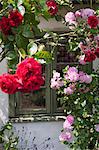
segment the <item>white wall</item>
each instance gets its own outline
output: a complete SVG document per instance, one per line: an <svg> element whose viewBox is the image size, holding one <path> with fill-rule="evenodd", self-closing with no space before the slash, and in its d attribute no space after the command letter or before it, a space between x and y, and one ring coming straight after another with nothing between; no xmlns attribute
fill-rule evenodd
<svg viewBox="0 0 99 150"><path fill-rule="evenodd" d="M19 129L20 131L20 137L24 137L24 141L28 139L29 141L30 142L26 145L29 145L30 148L30 145L33 145L32 142L33 137L37 137L36 138L34 142L34 144L37 144L38 150L67 150L66 146L60 143L59 141L59 137L60 131L62 127L62 122L36 122L32 123L18 123L13 125L16 127L16 133ZM49 149L46 149L42 148L46 143L49 144ZM49 138L49 137L52 139L46 142L44 142L45 140ZM24 130L26 131L22 133L23 128L21 127L24 126L25 128ZM19 142L21 143L18 145L23 145L23 142ZM45 143L40 146L39 145L43 142ZM30 134L31 131L31 136L29 136ZM31 149L29 150L33 150L35 149ZM22 146L18 146L20 147Z"/></svg>
<svg viewBox="0 0 99 150"><path fill-rule="evenodd" d="M2 92L1 91L0 89L0 124L1 126L3 122L4 123L7 119L8 121L8 95ZM2 73L6 73L7 71L6 62L4 59L0 64L0 76Z"/></svg>

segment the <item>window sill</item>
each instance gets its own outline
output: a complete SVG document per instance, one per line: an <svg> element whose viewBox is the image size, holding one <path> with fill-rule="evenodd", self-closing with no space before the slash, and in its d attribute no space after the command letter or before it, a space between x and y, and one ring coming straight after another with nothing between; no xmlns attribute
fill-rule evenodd
<svg viewBox="0 0 99 150"><path fill-rule="evenodd" d="M42 122L55 121L62 121L66 119L66 117L64 116L53 116L55 115L51 116L44 116L41 115L37 116L24 116L26 117L22 116L13 118L10 118L10 121L13 123L23 123L26 122L24 123L28 122L26 123L35 122Z"/></svg>

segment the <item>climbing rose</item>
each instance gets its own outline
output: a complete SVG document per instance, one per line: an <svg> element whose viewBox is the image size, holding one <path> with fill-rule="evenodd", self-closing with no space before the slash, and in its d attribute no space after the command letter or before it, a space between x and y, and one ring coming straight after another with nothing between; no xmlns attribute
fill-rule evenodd
<svg viewBox="0 0 99 150"><path fill-rule="evenodd" d="M16 72L16 74L19 79L18 82L19 80L20 85L18 89L20 91L24 92L28 92L38 90L40 89L40 86L44 84L44 80L42 76L42 66L35 60L33 59L35 58L27 58L21 62L18 66Z"/></svg>
<svg viewBox="0 0 99 150"><path fill-rule="evenodd" d="M80 10L77 10L75 13L76 18L77 17L81 17L81 13Z"/></svg>
<svg viewBox="0 0 99 150"><path fill-rule="evenodd" d="M61 76L60 78L60 73L59 73L55 71L53 71L53 78L51 80L51 88L56 89L58 89L64 85L64 81L63 83Z"/></svg>
<svg viewBox="0 0 99 150"><path fill-rule="evenodd" d="M36 75L32 76L27 80L25 82L23 79L22 86L20 86L19 91L27 93L33 91L39 90L41 85L44 85L44 78L43 80L42 76L34 76Z"/></svg>
<svg viewBox="0 0 99 150"><path fill-rule="evenodd" d="M71 82L75 82L79 80L79 75L76 68L74 67L70 67L67 72L67 77Z"/></svg>
<svg viewBox="0 0 99 150"><path fill-rule="evenodd" d="M4 74L0 76L0 87L2 91L8 94L13 94L17 91L18 87L18 84L14 75L8 74Z"/></svg>
<svg viewBox="0 0 99 150"><path fill-rule="evenodd" d="M74 128L70 125L72 124L66 119L64 123L63 124L63 128L67 130L68 131L72 130Z"/></svg>
<svg viewBox="0 0 99 150"><path fill-rule="evenodd" d="M68 115L66 118L71 125L74 123L74 117L72 115Z"/></svg>
<svg viewBox="0 0 99 150"><path fill-rule="evenodd" d="M64 88L64 93L68 95L69 95L73 94L74 90L72 88L68 87L66 88Z"/></svg>
<svg viewBox="0 0 99 150"><path fill-rule="evenodd" d="M85 56L84 61L87 62L91 62L96 59L96 56L94 52L90 50L88 50L85 52Z"/></svg>
<svg viewBox="0 0 99 150"><path fill-rule="evenodd" d="M92 82L92 76L86 74L85 77L85 83L89 84L90 83Z"/></svg>
<svg viewBox="0 0 99 150"><path fill-rule="evenodd" d="M67 132L62 132L60 136L59 135L59 140L62 142L66 141L69 142L72 140L72 136L71 132L65 131Z"/></svg>
<svg viewBox="0 0 99 150"><path fill-rule="evenodd" d="M58 89L64 85L64 84L61 78L56 78L58 79L52 78L51 81L51 88L54 89Z"/></svg>
<svg viewBox="0 0 99 150"><path fill-rule="evenodd" d="M7 35L10 34L11 30L11 27L9 22L9 18L6 18L4 15L0 21L0 29L3 33L3 34Z"/></svg>
<svg viewBox="0 0 99 150"><path fill-rule="evenodd" d="M53 78L55 78L56 79L60 77L60 73L56 72L57 71L53 71Z"/></svg>
<svg viewBox="0 0 99 150"><path fill-rule="evenodd" d="M83 19L87 19L89 16L93 16L95 12L93 9L87 8L85 9L81 9L80 12L81 10L81 15Z"/></svg>
<svg viewBox="0 0 99 150"><path fill-rule="evenodd" d="M98 23L98 18L95 16L89 16L88 19L88 25L92 28L93 28L97 27Z"/></svg>
<svg viewBox="0 0 99 150"><path fill-rule="evenodd" d="M21 79L23 80L21 81L24 81L28 79L32 76L37 75L35 76L41 75L42 71L42 67L40 63L39 63L35 60L33 59L35 58L27 58L21 62L18 66L16 72L17 76Z"/></svg>
<svg viewBox="0 0 99 150"><path fill-rule="evenodd" d="M84 73L85 72L81 71L79 73L79 79L81 83L87 83L88 84L92 82L92 76L89 75Z"/></svg>
<svg viewBox="0 0 99 150"><path fill-rule="evenodd" d="M66 23L67 22L70 24L74 23L75 21L76 23L76 18L74 13L72 12L68 12L65 16Z"/></svg>
<svg viewBox="0 0 99 150"><path fill-rule="evenodd" d="M23 17L20 12L17 11L19 10L14 10L16 11L11 11L9 16L10 24L12 27L17 27L22 23Z"/></svg>
<svg viewBox="0 0 99 150"><path fill-rule="evenodd" d="M50 15L54 16L53 15L57 14L58 10L57 3L53 0L47 0L46 5L48 6L49 10L47 11L51 14Z"/></svg>

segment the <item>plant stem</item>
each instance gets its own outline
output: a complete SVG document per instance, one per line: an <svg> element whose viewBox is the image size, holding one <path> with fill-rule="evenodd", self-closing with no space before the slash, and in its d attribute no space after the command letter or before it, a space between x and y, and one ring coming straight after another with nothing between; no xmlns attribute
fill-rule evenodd
<svg viewBox="0 0 99 150"><path fill-rule="evenodd" d="M90 1L90 7L92 8L93 1L91 0Z"/></svg>

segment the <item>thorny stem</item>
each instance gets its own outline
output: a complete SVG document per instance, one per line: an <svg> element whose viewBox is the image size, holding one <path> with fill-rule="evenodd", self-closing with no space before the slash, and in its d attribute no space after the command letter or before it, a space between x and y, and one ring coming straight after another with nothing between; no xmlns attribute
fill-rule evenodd
<svg viewBox="0 0 99 150"><path fill-rule="evenodd" d="M64 33L59 35L57 34L55 35L60 37L69 36L67 35L72 36L78 36L75 34L72 33L74 32L67 32L69 33ZM42 40L46 40L43 38L39 38L41 39L36 39L33 41L38 42ZM45 39L53 39L54 36L50 36Z"/></svg>

